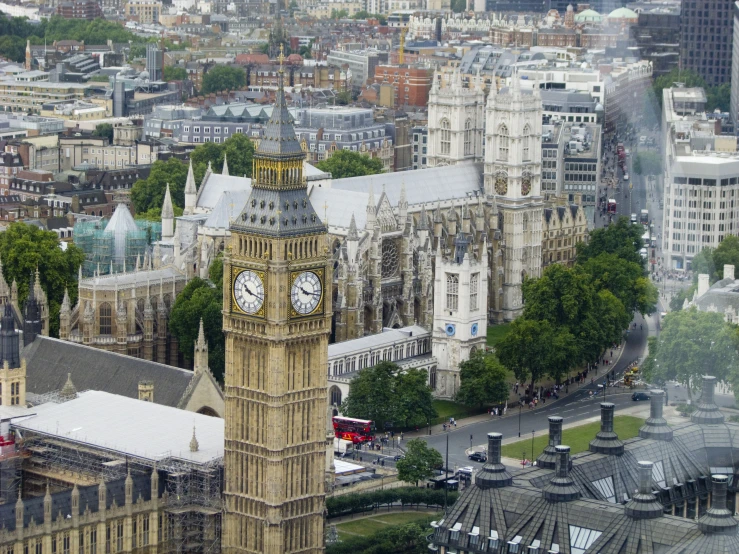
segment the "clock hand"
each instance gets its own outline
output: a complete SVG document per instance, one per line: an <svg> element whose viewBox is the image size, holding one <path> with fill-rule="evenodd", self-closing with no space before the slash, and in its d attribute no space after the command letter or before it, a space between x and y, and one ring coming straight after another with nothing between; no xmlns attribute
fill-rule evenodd
<svg viewBox="0 0 739 554"><path fill-rule="evenodd" d="M248 293L253 296L261 300L263 298L251 290L248 286L249 285L245 285L245 288Z"/></svg>

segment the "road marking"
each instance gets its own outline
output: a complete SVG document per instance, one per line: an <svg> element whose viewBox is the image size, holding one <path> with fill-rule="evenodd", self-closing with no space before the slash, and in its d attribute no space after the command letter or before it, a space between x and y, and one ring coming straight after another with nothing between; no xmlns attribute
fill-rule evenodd
<svg viewBox="0 0 739 554"><path fill-rule="evenodd" d="M564 410L563 413L565 413L570 412L575 410L574 408L569 410Z"/></svg>

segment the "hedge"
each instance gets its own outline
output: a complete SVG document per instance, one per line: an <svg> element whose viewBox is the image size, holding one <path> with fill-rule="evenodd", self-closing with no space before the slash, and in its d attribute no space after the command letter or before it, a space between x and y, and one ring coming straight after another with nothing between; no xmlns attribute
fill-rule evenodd
<svg viewBox="0 0 739 554"><path fill-rule="evenodd" d="M422 505L431 506L444 506L444 490L409 487L403 487L362 493L354 493L326 498L327 517L330 518L375 510L381 507L399 503L405 506L418 506ZM457 492L448 491L448 505L452 505L457 497Z"/></svg>

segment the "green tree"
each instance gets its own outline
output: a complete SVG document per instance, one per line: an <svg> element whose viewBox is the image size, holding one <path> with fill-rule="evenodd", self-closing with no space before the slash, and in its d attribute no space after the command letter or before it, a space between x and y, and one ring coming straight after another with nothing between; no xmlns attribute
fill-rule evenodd
<svg viewBox="0 0 739 554"><path fill-rule="evenodd" d="M394 418L396 422L402 423L404 428L411 428L424 425L437 416L433 403L432 389L427 385L428 373L420 369L411 369L396 373L394 388L396 403Z"/></svg>
<svg viewBox="0 0 739 554"><path fill-rule="evenodd" d="M569 371L577 354L575 340L566 327L556 327L546 320L539 321L522 318L518 318L511 324L509 333L497 344L496 352L502 364L514 373L519 382L529 381L533 390L537 382L547 375L558 381Z"/></svg>
<svg viewBox="0 0 739 554"><path fill-rule="evenodd" d="M178 295L174 306L171 311L169 323L172 334L177 338L180 351L187 360L193 360L194 346L198 336L200 318L203 320L206 340L208 344L209 366L213 374L219 381L223 382L225 363L225 340L222 328L222 310L223 304L222 289L208 281L195 277L190 281L182 292Z"/></svg>
<svg viewBox="0 0 739 554"><path fill-rule="evenodd" d="M401 481L418 484L419 481L427 479L431 477L435 474L435 470L443 466L443 460L441 454L436 450L430 447L421 439L413 439L407 442L405 457L400 460L395 464L398 471L398 477Z"/></svg>
<svg viewBox="0 0 739 554"><path fill-rule="evenodd" d="M724 83L715 87L708 87L706 91L707 99L706 109L708 112L712 112L717 109L723 112L729 112L730 108L731 87L731 83Z"/></svg>
<svg viewBox="0 0 739 554"><path fill-rule="evenodd" d="M701 385L701 375L712 375L721 380L730 380L739 386L739 375L737 368L736 331L734 327L725 321L723 313L698 311L694 306L689 309L671 312L665 316L661 326L661 331L655 343L651 347L644 369L645 379L659 383L675 380L687 387L690 399L693 392Z"/></svg>
<svg viewBox="0 0 739 554"><path fill-rule="evenodd" d="M10 225L4 232L0 233L0 257L3 275L8 283L17 282L20 304L24 303L28 294L30 278L38 268L42 288L46 292L49 303L50 325L51 336L58 336L59 328L59 312L66 288L73 306L77 301L77 281L78 269L84 260L84 252L72 243L67 243L67 250L62 250L58 236L54 232L42 230L35 226L19 222Z"/></svg>
<svg viewBox="0 0 739 554"><path fill-rule="evenodd" d="M349 393L344 400L341 407L341 412L348 417L374 420L377 430L384 430L387 423L394 424L395 414L394 406L396 401L394 391L395 373L399 367L391 362L383 361L376 365L359 371L357 376L352 379L350 383Z"/></svg>
<svg viewBox="0 0 739 554"><path fill-rule="evenodd" d="M455 13L460 13L466 10L467 2L466 0L451 0L451 5L450 3L451 10Z"/></svg>
<svg viewBox="0 0 739 554"><path fill-rule="evenodd" d="M204 143L195 148L191 155L196 183L200 183L210 161L213 171L218 172L223 171L224 159L228 161L229 174L235 176L243 176L252 177L252 164L254 149L254 145L249 137L240 133L236 133L220 144L211 142Z"/></svg>
<svg viewBox="0 0 739 554"><path fill-rule="evenodd" d="M310 45L304 45L306 46L301 46L299 50L299 55L303 57L305 59L311 59L312 57L312 50Z"/></svg>
<svg viewBox="0 0 739 554"><path fill-rule="evenodd" d="M229 90L238 90L244 87L246 83L246 74L243 68L225 65L216 65L203 76L202 92L205 94Z"/></svg>
<svg viewBox="0 0 739 554"><path fill-rule="evenodd" d="M621 302L629 314L638 311L645 315L653 313L656 308L658 297L658 290L650 280L644 276L644 270L640 264L622 259L615 254L604 253L589 259L580 265L592 278L592 283L597 291L607 290L614 294Z"/></svg>
<svg viewBox="0 0 739 554"><path fill-rule="evenodd" d="M621 217L614 223L605 228L596 229L590 233L588 243L579 243L577 249L577 262L582 263L603 253L614 254L624 260L636 263L644 268L645 262L640 253L643 243L641 238L644 233L642 225L632 225L627 218Z"/></svg>
<svg viewBox="0 0 739 554"><path fill-rule="evenodd" d="M671 311L677 311L682 310L685 299L691 300L697 288L697 283L693 283L690 287L683 288L674 293L670 301L669 307Z"/></svg>
<svg viewBox="0 0 739 554"><path fill-rule="evenodd" d="M188 78L187 72L184 67L176 66L165 66L163 69L163 77L165 81L182 81Z"/></svg>
<svg viewBox="0 0 739 554"><path fill-rule="evenodd" d="M135 181L131 191L131 197L136 213L147 212L151 209L161 209L163 202L167 184L169 183L173 204L180 207L184 207L184 190L188 169L187 164L173 157L165 161L158 160L153 163L148 179Z"/></svg>
<svg viewBox="0 0 739 554"><path fill-rule="evenodd" d="M336 10L338 9L333 9L330 14L330 18L335 20L348 18L349 14L348 10L344 9Z"/></svg>
<svg viewBox="0 0 739 554"><path fill-rule="evenodd" d="M460 364L460 385L455 400L468 406L479 407L489 406L503 403L508 399L510 387L509 382L509 373L498 360L495 356L479 350L471 355L470 359Z"/></svg>
<svg viewBox="0 0 739 554"><path fill-rule="evenodd" d="M112 124L106 123L98 124L92 134L94 136L99 137L103 137L108 139L109 143L113 143L114 133L114 129Z"/></svg>
<svg viewBox="0 0 739 554"><path fill-rule="evenodd" d="M135 219L139 220L143 220L155 222L161 222L161 207L157 208L152 207L147 211L135 214ZM173 208L174 216L178 217L183 215L183 208L173 204Z"/></svg>
<svg viewBox="0 0 739 554"><path fill-rule="evenodd" d="M700 274L708 274L710 283L723 279L723 271L724 265L733 265L739 269L739 237L732 235L727 235L716 248L708 247L702 249L693 259L691 265L695 278Z"/></svg>
<svg viewBox="0 0 739 554"><path fill-rule="evenodd" d="M316 165L320 170L331 173L333 179L378 174L383 171L383 163L378 159L368 157L370 156L347 150L339 150L329 158L320 162Z"/></svg>
<svg viewBox="0 0 739 554"><path fill-rule="evenodd" d="M342 91L336 94L335 101L336 105L348 105L353 100L351 91Z"/></svg>
<svg viewBox="0 0 739 554"><path fill-rule="evenodd" d="M661 157L657 152L649 151L639 151L634 159L633 170L637 175L656 175L661 174L662 170Z"/></svg>
<svg viewBox="0 0 739 554"><path fill-rule="evenodd" d="M373 420L378 430L383 430L395 426L402 426L406 428L423 425L437 415L433 405L432 391L427 384L427 375L425 371L414 369L401 372L399 367L391 362L382 362L375 366L364 369L351 381L349 393L342 405L342 412L347 416Z"/></svg>
<svg viewBox="0 0 739 554"><path fill-rule="evenodd" d="M657 101L661 107L663 100L663 89L673 87L676 82L684 83L686 87L698 87L705 88L706 84L704 79L694 71L688 70L673 69L670 73L657 77L654 81L652 86Z"/></svg>

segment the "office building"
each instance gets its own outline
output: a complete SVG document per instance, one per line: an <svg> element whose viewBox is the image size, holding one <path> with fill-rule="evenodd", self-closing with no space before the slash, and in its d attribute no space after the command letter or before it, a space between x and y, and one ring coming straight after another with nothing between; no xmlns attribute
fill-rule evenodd
<svg viewBox="0 0 739 554"><path fill-rule="evenodd" d="M708 86L715 86L730 82L732 64L733 4L724 0L682 0L680 18L680 68L694 71L702 77Z"/></svg>

